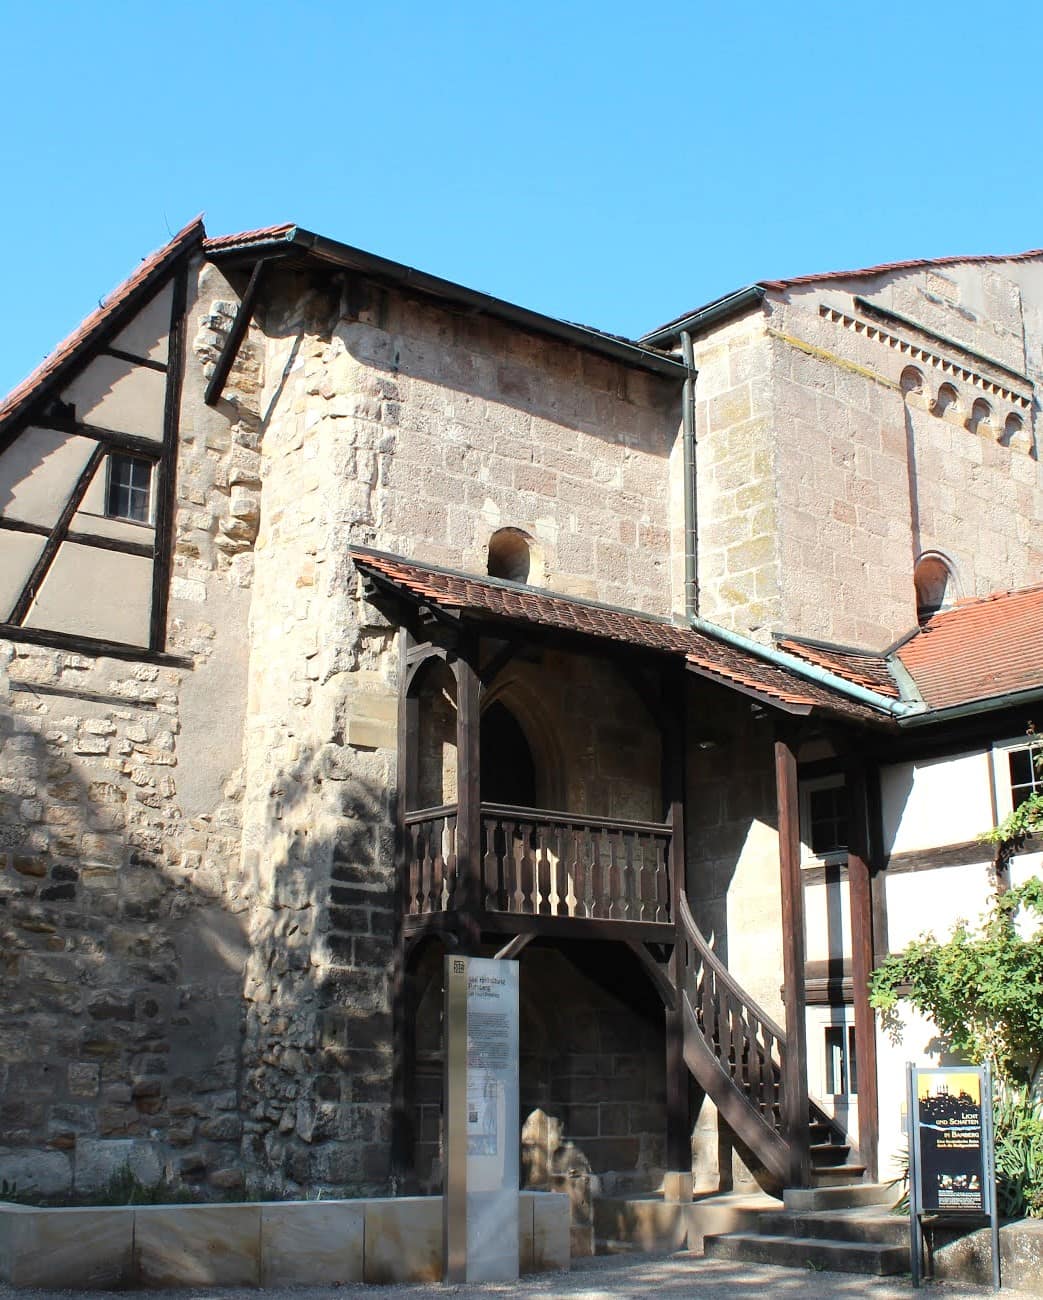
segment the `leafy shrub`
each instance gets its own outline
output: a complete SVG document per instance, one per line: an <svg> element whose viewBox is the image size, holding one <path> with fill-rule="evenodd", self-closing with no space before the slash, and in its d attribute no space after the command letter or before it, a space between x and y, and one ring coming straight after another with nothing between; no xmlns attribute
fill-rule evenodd
<svg viewBox="0 0 1043 1300"><path fill-rule="evenodd" d="M1002 1084L996 1090L994 1105L997 1194L1000 1215L1006 1217L1022 1217L1043 1218L1043 1106L1033 1098L1029 1088Z"/></svg>

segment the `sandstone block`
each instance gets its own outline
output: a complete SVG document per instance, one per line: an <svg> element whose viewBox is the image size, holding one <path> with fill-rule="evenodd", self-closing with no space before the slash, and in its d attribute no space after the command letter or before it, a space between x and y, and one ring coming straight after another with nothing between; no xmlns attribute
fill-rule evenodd
<svg viewBox="0 0 1043 1300"><path fill-rule="evenodd" d="M376 1198L365 1203L365 1281L370 1283L437 1282L442 1277L442 1210L440 1197Z"/></svg>
<svg viewBox="0 0 1043 1300"><path fill-rule="evenodd" d="M134 1242L135 1264L139 1283L145 1287L224 1286L257 1286L260 1282L260 1205L212 1206L214 1205L142 1207L135 1212Z"/></svg>
<svg viewBox="0 0 1043 1300"><path fill-rule="evenodd" d="M132 1283L132 1252L134 1213L131 1209L93 1209L71 1208L40 1210L27 1207L0 1206L0 1277L19 1287L69 1288L79 1292L85 1289L117 1289Z"/></svg>
<svg viewBox="0 0 1043 1300"><path fill-rule="evenodd" d="M261 1206L261 1285L265 1287L296 1284L331 1285L363 1281L365 1208L358 1202L332 1201L293 1203Z"/></svg>

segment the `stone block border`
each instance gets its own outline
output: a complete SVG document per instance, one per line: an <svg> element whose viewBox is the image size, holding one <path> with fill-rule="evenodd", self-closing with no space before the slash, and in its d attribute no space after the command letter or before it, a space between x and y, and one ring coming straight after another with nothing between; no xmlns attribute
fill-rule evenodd
<svg viewBox="0 0 1043 1300"><path fill-rule="evenodd" d="M328 1285L353 1282L394 1283L440 1281L442 1272L441 1196L319 1201L126 1207L36 1208L0 1202L0 1280L18 1287L90 1289L236 1286ZM569 1267L569 1199L565 1194L523 1192L519 1199L521 1270L525 1274Z"/></svg>

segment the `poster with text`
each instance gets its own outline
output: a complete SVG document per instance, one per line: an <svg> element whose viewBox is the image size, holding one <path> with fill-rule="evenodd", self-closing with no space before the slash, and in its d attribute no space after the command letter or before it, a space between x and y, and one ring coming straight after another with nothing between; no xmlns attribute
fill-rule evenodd
<svg viewBox="0 0 1043 1300"><path fill-rule="evenodd" d="M917 1108L915 1138L918 1144L921 1209L925 1211L967 1211L987 1213L989 1205L986 1186L986 1159L982 1099L982 1074L969 1066L916 1071Z"/></svg>

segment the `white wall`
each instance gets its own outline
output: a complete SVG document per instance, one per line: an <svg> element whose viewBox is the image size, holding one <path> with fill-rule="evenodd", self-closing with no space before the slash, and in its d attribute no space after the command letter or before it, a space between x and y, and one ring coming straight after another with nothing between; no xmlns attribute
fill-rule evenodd
<svg viewBox="0 0 1043 1300"><path fill-rule="evenodd" d="M988 750L982 749L967 754L891 765L881 769L881 787L884 851L889 854L931 848L971 841L994 824L990 761Z"/></svg>

